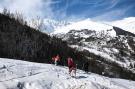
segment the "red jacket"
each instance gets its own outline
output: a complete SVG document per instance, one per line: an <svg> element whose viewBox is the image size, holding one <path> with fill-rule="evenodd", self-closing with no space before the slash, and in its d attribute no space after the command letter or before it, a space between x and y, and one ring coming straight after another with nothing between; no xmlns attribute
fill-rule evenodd
<svg viewBox="0 0 135 89"><path fill-rule="evenodd" d="M72 59L73 58L68 58L68 67L75 67L75 65Z"/></svg>
<svg viewBox="0 0 135 89"><path fill-rule="evenodd" d="M59 55L57 55L57 56L52 58L53 61L59 61L60 59Z"/></svg>

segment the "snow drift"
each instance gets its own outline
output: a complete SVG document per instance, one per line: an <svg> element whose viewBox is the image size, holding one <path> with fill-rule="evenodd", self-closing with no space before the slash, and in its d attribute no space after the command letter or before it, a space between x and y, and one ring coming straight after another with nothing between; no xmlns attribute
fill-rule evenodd
<svg viewBox="0 0 135 89"><path fill-rule="evenodd" d="M59 66L55 66L51 64L44 64L28 62L23 61L15 60L0 58L0 89L135 89L135 82L133 81L126 80L120 79L110 78L102 76L92 73L87 74L84 72L80 70L77 70L77 74L76 78L73 78L69 76L68 72L68 68L66 67Z"/></svg>

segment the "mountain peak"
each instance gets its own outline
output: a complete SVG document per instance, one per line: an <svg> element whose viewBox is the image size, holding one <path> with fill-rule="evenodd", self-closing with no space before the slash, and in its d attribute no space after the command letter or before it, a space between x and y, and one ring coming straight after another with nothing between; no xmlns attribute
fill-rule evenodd
<svg viewBox="0 0 135 89"><path fill-rule="evenodd" d="M133 33L135 34L135 17L127 17L129 18L124 18L124 19L110 22L107 23L112 25L120 28Z"/></svg>
<svg viewBox="0 0 135 89"><path fill-rule="evenodd" d="M61 33L66 33L70 31L71 30L80 30L85 29L98 31L107 30L113 29L113 27L109 25L103 23L97 22L95 22L88 18L89 19L81 20L83 21L74 22L66 26L58 27L55 29L54 34Z"/></svg>

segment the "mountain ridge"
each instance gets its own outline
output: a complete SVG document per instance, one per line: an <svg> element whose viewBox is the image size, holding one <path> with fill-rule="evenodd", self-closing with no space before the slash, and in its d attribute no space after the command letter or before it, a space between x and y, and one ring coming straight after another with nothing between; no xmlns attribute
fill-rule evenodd
<svg viewBox="0 0 135 89"><path fill-rule="evenodd" d="M118 77L119 76L123 77L121 75L122 70L123 71L128 71L128 73L123 73L128 75L129 71L133 73L133 77L135 74L135 52L135 35L132 33L119 28L114 26L108 26L112 28L108 29L101 30L104 28L100 29L97 29L96 27L92 29L91 27L89 30L88 25L85 29L85 26L80 26L84 24L80 24L77 26L83 27L82 29L78 29L79 27L74 26L71 29L72 26L70 26L65 29L58 29L60 30L53 33L52 34L52 35L57 37L60 38L68 43L70 47L74 48L80 51L83 51L87 57L91 59L90 63L93 63L93 60L95 64L94 68L92 65L89 66L89 71L92 71L96 73L102 74L102 72L101 71L105 71L105 75ZM93 67L94 69L96 67L101 70L99 71L93 71ZM92 25L92 27L95 26L97 25ZM117 72L115 71L113 70L117 70ZM90 24L89 26L91 26ZM95 62L96 60L96 64ZM106 68L107 66L107 70ZM67 31L64 31L65 30ZM62 32L63 31L65 32Z"/></svg>
<svg viewBox="0 0 135 89"><path fill-rule="evenodd" d="M31 61L45 63L52 63L52 62L51 58L56 55L59 54L61 58L60 65L67 65L66 62L67 57L70 56L74 59L75 63L78 64L78 68L84 70L83 65L87 62L89 61L89 71L91 71L98 74L111 77L115 77L127 79L135 80L134 65L135 65L134 60L134 41L135 43L134 37L127 36L123 36L121 35L117 36L115 31L114 31L111 26L111 29L102 30L103 28L99 31L96 31L88 29L68 29L73 31L71 31L65 34L59 35L63 38L58 38L52 35L52 37L51 37L45 33L43 33L38 30L31 28L25 24L22 24L17 20L1 14L0 17L0 48L0 57L12 58L17 59ZM98 28L103 26L101 24ZM111 34L113 32L116 34ZM99 24L93 23L97 25Z"/></svg>
<svg viewBox="0 0 135 89"><path fill-rule="evenodd" d="M84 29L89 29L92 27L88 26L86 24L91 22L91 23L95 23L101 25L99 24L105 25L109 27L110 25L111 29L113 27L117 27L129 32L133 33L134 35L134 28L133 30L134 26L133 28L134 25L132 26L131 22L134 22L135 21L134 17L129 17L130 18L126 18L122 20L114 21L110 22L102 21L94 21L88 18L88 19L81 20L77 21L58 21L50 19L44 19L44 23L46 27L47 29L48 27L48 31L50 27L51 29L52 30L48 33L53 33L55 30L57 33L57 30L63 29L67 28L68 25L68 28L70 24L71 30L73 30L73 28L74 28L75 28L75 27L73 27L71 27L71 25L77 25L75 24L77 23L81 23L79 24L84 26L82 27L86 27ZM78 30L81 29L83 29L83 28L80 27L80 29L79 27L79 25L77 26L76 27L77 28L79 28ZM130 26L129 28L128 25L126 25L128 22L129 26ZM101 29L100 27L99 31ZM90 28L89 28L87 27L91 27ZM131 19L133 18L133 20ZM56 25L57 23L57 27ZM92 24L88 24L90 25ZM47 24L49 25L46 25ZM131 26L130 25L131 23Z"/></svg>

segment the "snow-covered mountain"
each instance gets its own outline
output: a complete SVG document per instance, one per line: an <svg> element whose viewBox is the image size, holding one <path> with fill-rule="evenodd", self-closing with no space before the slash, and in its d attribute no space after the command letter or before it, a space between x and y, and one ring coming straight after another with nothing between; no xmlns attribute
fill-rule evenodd
<svg viewBox="0 0 135 89"><path fill-rule="evenodd" d="M61 38L69 44L69 46L78 50L85 53L85 57L86 56L91 60L97 61L97 65L99 61L99 65L95 66L96 67L102 68L100 69L106 73L106 75L107 75L115 77L121 77L122 73L120 71L122 68L124 72L130 71L134 76L135 74L135 35L132 33L126 31L117 27L116 27L103 23L91 21L90 19L86 19L88 20L80 21L75 23L75 22L66 26L63 26L55 29L55 31L51 34ZM127 74L129 74L128 72ZM132 77L131 79L133 79ZM100 67L99 66L100 64ZM111 72L113 73L110 73Z"/></svg>
<svg viewBox="0 0 135 89"><path fill-rule="evenodd" d="M59 33L63 32L62 33L68 32L70 28L71 29L73 30L75 29L79 30L80 29L85 29L83 28L88 29L99 30L112 29L112 26L115 26L123 29L123 30L131 32L135 34L135 17L131 17L127 18L123 18L125 19L110 22L106 22L102 21L103 22L93 21L90 19L89 18L84 20L78 21L71 21L73 22L64 20L59 21L51 19L46 19L48 18L42 19L44 20L40 19L38 19L27 21L29 22L29 26L34 27L36 26L33 25L33 21L36 21L36 23L41 21L42 20L43 22L43 26L41 30L44 32L50 33L52 32Z"/></svg>
<svg viewBox="0 0 135 89"><path fill-rule="evenodd" d="M135 82L133 81L126 80L113 78L110 78L98 75L98 74L91 73L87 74L83 71L77 69L77 74L76 78L73 78L69 76L68 72L68 68L66 67L59 66L55 66L51 64L44 64L36 63L21 61L17 60L7 59L0 58L0 89L135 89Z"/></svg>
<svg viewBox="0 0 135 89"><path fill-rule="evenodd" d="M61 25L60 27L60 25L56 27L54 27L55 34L56 33L58 33L63 32L61 33L69 31L69 29L75 30L74 29L80 30L78 29L85 29L83 28L87 29L102 30L108 29L112 29L112 26L115 26L120 28L126 31L128 31L135 34L135 17L128 17L130 18L125 18L121 20L119 20L108 22L106 22L102 21L104 22L99 22L93 21L90 19L89 18L81 21L75 22L71 22L65 25ZM58 21L57 23L59 23ZM64 32L63 30L64 28Z"/></svg>
<svg viewBox="0 0 135 89"><path fill-rule="evenodd" d="M127 31L131 32L135 34L135 17L131 17L127 18L124 18L126 19L116 21L108 22L108 24L118 27L119 27Z"/></svg>
<svg viewBox="0 0 135 89"><path fill-rule="evenodd" d="M113 26L107 24L91 21L93 20L87 19L85 20L84 20L77 22L72 22L71 24L64 26L62 26L55 28L53 34L57 34L60 33L60 34L69 32L71 30L78 30L87 29L97 31L101 32L99 31L104 31L111 30L111 33L110 35L115 36L116 36L116 35L115 31L112 30L113 28Z"/></svg>

